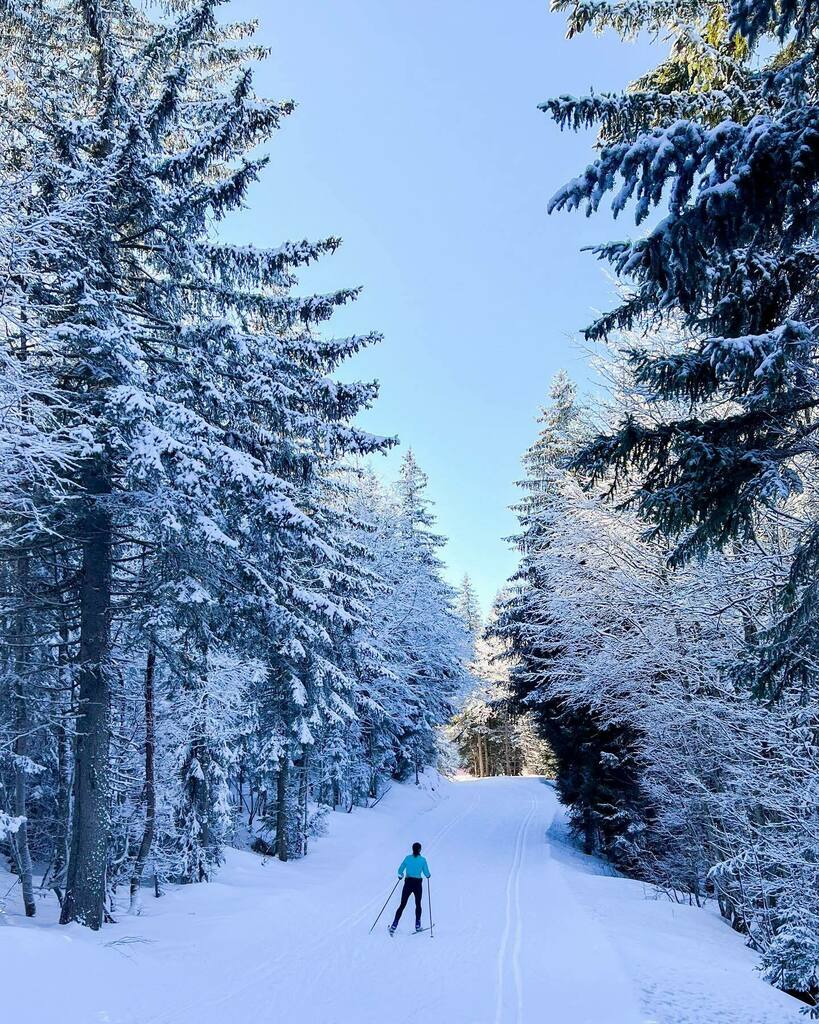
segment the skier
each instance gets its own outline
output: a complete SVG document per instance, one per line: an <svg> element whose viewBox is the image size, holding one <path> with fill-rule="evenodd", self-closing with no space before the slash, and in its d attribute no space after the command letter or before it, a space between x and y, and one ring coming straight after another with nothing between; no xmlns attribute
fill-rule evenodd
<svg viewBox="0 0 819 1024"><path fill-rule="evenodd" d="M422 895L423 876L430 879L430 873L426 859L421 856L421 844L417 842L412 844L412 854L405 857L398 869L398 875L399 879L405 876L400 905L396 912L394 920L389 929L389 934L393 936L410 895L414 895L415 900L416 932L421 931Z"/></svg>

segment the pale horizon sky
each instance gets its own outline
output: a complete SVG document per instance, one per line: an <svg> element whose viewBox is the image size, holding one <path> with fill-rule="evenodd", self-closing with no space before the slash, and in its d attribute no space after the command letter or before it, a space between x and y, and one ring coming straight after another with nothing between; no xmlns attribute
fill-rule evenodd
<svg viewBox="0 0 819 1024"><path fill-rule="evenodd" d="M612 37L565 40L564 18L548 12L548 0L509 0L505 3L417 0L235 0L225 14L261 20L257 39L272 48L272 58L257 70L256 86L261 95L295 99L298 106L273 142L271 164L250 195L249 209L223 232L239 242L268 246L299 238L343 237L341 250L302 277L301 292L362 284L363 296L332 322L333 333L381 331L385 342L351 361L341 376L381 381L381 398L360 423L379 434L400 436L401 447L374 467L391 478L406 447L412 447L429 480L441 532L450 539L444 554L452 583L471 575L484 610L515 567L516 555L503 540L517 524L508 506L516 500L521 455L536 434L535 419L554 373L562 367L582 383L587 371L569 338L612 300L604 269L581 246L631 233L629 219L545 214L548 200L563 182L581 172L592 158L593 133L562 134L536 105L554 95L618 90L652 64L648 44L626 46Z"/></svg>

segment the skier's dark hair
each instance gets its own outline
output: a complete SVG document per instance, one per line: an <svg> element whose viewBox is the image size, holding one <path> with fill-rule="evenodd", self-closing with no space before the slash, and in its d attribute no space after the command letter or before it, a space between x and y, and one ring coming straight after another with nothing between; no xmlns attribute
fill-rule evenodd
<svg viewBox="0 0 819 1024"><path fill-rule="evenodd" d="M412 849L413 855L418 856L422 848L420 843L416 842L412 844Z"/></svg>

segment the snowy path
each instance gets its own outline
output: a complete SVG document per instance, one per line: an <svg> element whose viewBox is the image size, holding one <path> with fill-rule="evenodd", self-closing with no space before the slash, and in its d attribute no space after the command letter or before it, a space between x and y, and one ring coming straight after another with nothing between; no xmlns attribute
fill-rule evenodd
<svg viewBox="0 0 819 1024"><path fill-rule="evenodd" d="M538 779L495 779L442 784L439 794L399 786L374 810L332 815L332 835L317 842L307 859L286 866L234 851L217 883L174 890L160 901L147 899L143 918L126 917L100 934L54 926L34 925L12 914L0 931L0 962L18 972L47 960L51 986L24 992L6 1008L18 1024L234 1024L297 1021L302 1024L544 1024L781 1024L799 1019L796 1003L754 977L752 956L714 914L646 899L638 884L606 875L595 862L568 849L551 825L560 811L552 788ZM367 932L393 881L396 868L411 841L421 840L431 867L435 936L413 934L409 907L393 940L385 931L398 891L372 936Z"/></svg>
<svg viewBox="0 0 819 1024"><path fill-rule="evenodd" d="M152 1024L213 1024L224 1021L226 1005L241 1005L249 1020L276 1019L276 1007L310 1007L310 1021L370 1024L421 1020L526 1024L543 1020L544 1006L561 1006L567 1020L581 1024L602 1021L619 1024L643 1021L618 956L572 895L561 868L549 857L544 835L557 807L553 791L537 779L470 782L448 787L448 797L430 809L411 816L403 831L366 846L357 843L342 855L351 859L333 886L325 885L310 893L308 913L300 922L289 918L285 938L271 906L268 937L269 953L258 948L259 930L254 928L251 942L236 934L213 954L209 989L151 1019ZM438 925L435 937L412 934L413 920L409 908L394 939L385 934L398 891L372 936L367 933L407 845L419 838L431 865L433 908ZM595 959L596 986L590 992L587 975L589 956Z"/></svg>

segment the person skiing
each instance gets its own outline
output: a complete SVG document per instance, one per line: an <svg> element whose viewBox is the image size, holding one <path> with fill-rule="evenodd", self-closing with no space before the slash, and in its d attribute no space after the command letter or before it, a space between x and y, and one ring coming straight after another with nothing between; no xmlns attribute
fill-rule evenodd
<svg viewBox="0 0 819 1024"><path fill-rule="evenodd" d="M421 844L416 842L412 844L412 854L405 857L398 869L398 878L404 878L401 900L393 921L389 928L389 934L393 936L410 896L414 894L415 902L416 932L421 931L422 895L423 877L430 878L429 868L426 860L421 854Z"/></svg>

